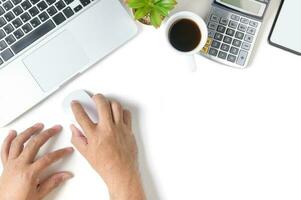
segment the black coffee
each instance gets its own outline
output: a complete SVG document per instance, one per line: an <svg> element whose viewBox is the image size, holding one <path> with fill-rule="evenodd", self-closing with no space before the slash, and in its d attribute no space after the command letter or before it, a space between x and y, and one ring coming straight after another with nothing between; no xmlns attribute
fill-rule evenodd
<svg viewBox="0 0 301 200"><path fill-rule="evenodd" d="M183 19L176 21L171 27L171 28L169 32L169 40L173 47L180 51L184 52L188 52L194 50L199 44L201 40L201 32L198 26L194 21L187 19Z"/></svg>

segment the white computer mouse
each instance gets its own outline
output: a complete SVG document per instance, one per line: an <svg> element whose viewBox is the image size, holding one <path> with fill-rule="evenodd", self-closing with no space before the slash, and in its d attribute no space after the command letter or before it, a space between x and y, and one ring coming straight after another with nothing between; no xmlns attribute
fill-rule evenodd
<svg viewBox="0 0 301 200"><path fill-rule="evenodd" d="M73 114L71 106L72 101L75 101L73 100L80 102L86 112L91 120L95 123L98 123L99 120L97 111L96 106L93 100L89 94L84 90L76 90L69 94L63 101L63 102L62 106L67 118L73 123L77 123Z"/></svg>

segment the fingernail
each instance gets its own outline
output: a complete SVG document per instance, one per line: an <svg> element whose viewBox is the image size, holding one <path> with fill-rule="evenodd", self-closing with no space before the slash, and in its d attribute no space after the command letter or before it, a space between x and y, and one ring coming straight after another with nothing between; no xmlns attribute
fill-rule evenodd
<svg viewBox="0 0 301 200"><path fill-rule="evenodd" d="M60 131L63 127L61 125L56 125L51 128L58 131Z"/></svg>
<svg viewBox="0 0 301 200"><path fill-rule="evenodd" d="M70 103L72 104L76 104L80 102L76 100L75 100L74 100Z"/></svg>
<svg viewBox="0 0 301 200"><path fill-rule="evenodd" d="M72 153L74 151L73 147L69 147L65 149L67 150L65 151Z"/></svg>
<svg viewBox="0 0 301 200"><path fill-rule="evenodd" d="M67 180L73 178L74 177L73 174L69 173L68 174L64 174L62 178L63 180Z"/></svg>
<svg viewBox="0 0 301 200"><path fill-rule="evenodd" d="M16 136L17 134L15 130L10 130L8 135L11 136Z"/></svg>
<svg viewBox="0 0 301 200"><path fill-rule="evenodd" d="M43 128L44 125L41 123L37 123L32 127L39 128Z"/></svg>

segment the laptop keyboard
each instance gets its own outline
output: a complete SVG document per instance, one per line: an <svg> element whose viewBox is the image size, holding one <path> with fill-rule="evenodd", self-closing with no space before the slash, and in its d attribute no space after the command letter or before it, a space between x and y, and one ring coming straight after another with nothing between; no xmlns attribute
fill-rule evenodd
<svg viewBox="0 0 301 200"><path fill-rule="evenodd" d="M4 63L10 60L20 52L28 47L34 42L61 24L68 19L72 17L84 7L90 4L92 0L0 0L0 69L4 64Z"/></svg>

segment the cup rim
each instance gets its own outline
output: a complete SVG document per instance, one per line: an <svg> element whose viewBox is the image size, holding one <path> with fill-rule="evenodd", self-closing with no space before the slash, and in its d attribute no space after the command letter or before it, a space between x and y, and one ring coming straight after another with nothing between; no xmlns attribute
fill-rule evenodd
<svg viewBox="0 0 301 200"><path fill-rule="evenodd" d="M202 17L193 12L187 11L180 11L182 12L178 12L169 17L166 24L166 35L169 45L176 51L181 53L182 54L189 54L191 55L200 52L205 45L207 41L208 37L208 31L207 26L205 22ZM193 21L197 24L199 29L200 29L202 35L201 40L196 48L190 51L186 52L181 51L177 49L170 43L169 36L170 30L176 21L180 20L181 19L188 19Z"/></svg>

